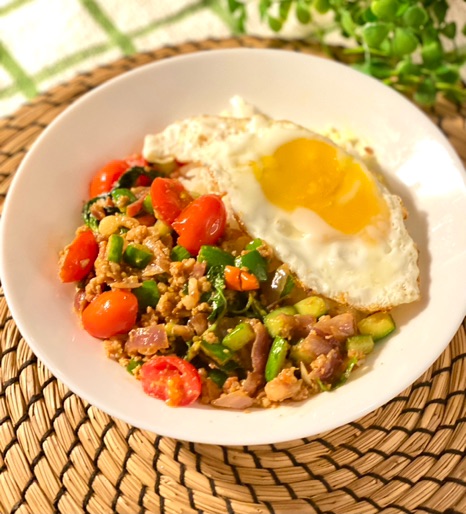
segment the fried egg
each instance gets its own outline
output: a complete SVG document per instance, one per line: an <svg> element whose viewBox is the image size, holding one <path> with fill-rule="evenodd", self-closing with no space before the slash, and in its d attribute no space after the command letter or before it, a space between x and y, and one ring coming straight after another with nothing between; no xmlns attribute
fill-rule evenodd
<svg viewBox="0 0 466 514"><path fill-rule="evenodd" d="M262 239L273 247L278 257L289 266L304 286L323 296L365 311L377 311L419 299L418 251L404 224L404 208L399 197L390 193L360 159L344 150L325 137L288 121L276 121L260 115L242 119L214 116L193 117L170 125L163 132L145 137L143 155L150 163L173 155L180 162L201 162L199 176L206 185L206 191L219 191L225 193L225 199L251 237Z"/></svg>

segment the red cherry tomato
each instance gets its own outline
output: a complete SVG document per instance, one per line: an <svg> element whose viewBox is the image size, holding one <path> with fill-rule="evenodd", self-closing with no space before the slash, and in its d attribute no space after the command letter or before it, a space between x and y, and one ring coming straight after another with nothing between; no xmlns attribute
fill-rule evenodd
<svg viewBox="0 0 466 514"><path fill-rule="evenodd" d="M66 248L61 261L59 276L63 283L72 282L81 280L86 277L91 270L97 257L99 251L99 247L92 231L86 230L78 234L70 245Z"/></svg>
<svg viewBox="0 0 466 514"><path fill-rule="evenodd" d="M192 201L192 198L181 183L175 179L157 177L152 183L150 192L153 207L159 219L166 223L171 225L184 208Z"/></svg>
<svg viewBox="0 0 466 514"><path fill-rule="evenodd" d="M178 244L185 247L192 255L196 255L202 245L212 245L216 243L224 233L226 222L226 210L220 196L212 194L199 197L187 206L180 214L172 224L173 229L179 234Z"/></svg>
<svg viewBox="0 0 466 514"><path fill-rule="evenodd" d="M140 374L144 392L151 396L165 401L169 406L184 406L192 404L201 395L201 380L197 369L190 363L176 356L162 356L154 358L141 366Z"/></svg>
<svg viewBox="0 0 466 514"><path fill-rule="evenodd" d="M128 167L144 167L148 165L148 163L141 154L133 154L125 159L128 165Z"/></svg>
<svg viewBox="0 0 466 514"><path fill-rule="evenodd" d="M82 312L82 323L85 330L94 337L104 339L120 334L128 333L135 324L138 312L138 302L136 296L130 292L118 290L104 292L93 299Z"/></svg>
<svg viewBox="0 0 466 514"><path fill-rule="evenodd" d="M114 184L121 176L124 172L128 170L130 166L128 164L126 160L113 160L108 163L96 173L91 182L89 192L90 198L93 198L101 194L109 192L112 188Z"/></svg>

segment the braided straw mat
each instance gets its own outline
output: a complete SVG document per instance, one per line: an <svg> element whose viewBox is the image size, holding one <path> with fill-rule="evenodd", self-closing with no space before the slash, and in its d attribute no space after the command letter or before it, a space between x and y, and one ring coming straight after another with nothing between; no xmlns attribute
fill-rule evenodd
<svg viewBox="0 0 466 514"><path fill-rule="evenodd" d="M273 445L242 447L225 447L179 441L137 429L107 415L73 394L38 361L22 337L9 313L5 299L0 299L0 494L0 513L43 514L57 512L68 514L89 513L235 513L239 514L282 513L418 513L466 513L466 339L465 331L462 327L437 362L409 388L382 407L355 422L319 436ZM287 50L316 53L315 49L304 43L244 38L186 44L125 58L85 74L42 95L0 123L0 192L3 200L15 171L30 146L47 125L73 101L96 86L126 71L156 60L202 50L243 46L283 48ZM465 162L466 158L465 109L461 110L447 103L441 103L428 113L445 133Z"/></svg>

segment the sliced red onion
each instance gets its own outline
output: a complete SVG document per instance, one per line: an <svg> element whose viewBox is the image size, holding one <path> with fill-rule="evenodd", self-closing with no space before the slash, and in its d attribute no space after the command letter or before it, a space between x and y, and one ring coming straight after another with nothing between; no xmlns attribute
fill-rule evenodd
<svg viewBox="0 0 466 514"><path fill-rule="evenodd" d="M164 325L152 325L148 327L137 328L130 331L128 340L125 345L125 350L130 354L154 355L157 351L168 348L169 346L168 338L165 330Z"/></svg>

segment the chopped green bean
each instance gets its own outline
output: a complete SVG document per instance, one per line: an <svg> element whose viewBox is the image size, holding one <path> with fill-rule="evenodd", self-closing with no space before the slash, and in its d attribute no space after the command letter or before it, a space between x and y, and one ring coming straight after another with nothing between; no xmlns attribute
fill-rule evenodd
<svg viewBox="0 0 466 514"><path fill-rule="evenodd" d="M280 337L275 337L268 358L266 365L265 372L265 378L267 382L268 382L275 378L280 372L283 368L286 360L286 356L289 348L289 344L284 338Z"/></svg>
<svg viewBox="0 0 466 514"><path fill-rule="evenodd" d="M127 188L119 188L112 190L111 195L114 202L119 208L121 212L124 212L126 205L130 204L137 200L136 196ZM121 203L123 198L127 199L123 206L117 205Z"/></svg>
<svg viewBox="0 0 466 514"><path fill-rule="evenodd" d="M148 248L143 245L139 244L131 244L127 246L123 256L124 261L131 266L141 269L145 268L151 261L153 257L153 255Z"/></svg>
<svg viewBox="0 0 466 514"><path fill-rule="evenodd" d="M222 366L232 359L234 355L232 351L226 347L219 343L210 344L202 340L201 349L205 355L206 355L218 364Z"/></svg>
<svg viewBox="0 0 466 514"><path fill-rule="evenodd" d="M180 245L174 246L171 252L170 255L171 260L176 262L181 261L185 259L190 259L191 255L188 250L184 247Z"/></svg>
<svg viewBox="0 0 466 514"><path fill-rule="evenodd" d="M140 287L133 289L133 293L137 298L140 312L145 312L148 307L156 307L160 297L160 293L157 284L154 280L145 280Z"/></svg>
<svg viewBox="0 0 466 514"><path fill-rule="evenodd" d="M150 194L148 194L144 199L143 203L143 207L145 211L149 214L154 215L154 211L152 201Z"/></svg>
<svg viewBox="0 0 466 514"><path fill-rule="evenodd" d="M255 337L255 333L253 329L250 324L245 322L238 325L228 334L223 338L222 344L227 347L232 351L236 351L240 349L250 342L254 341Z"/></svg>
<svg viewBox="0 0 466 514"><path fill-rule="evenodd" d="M108 240L107 249L107 257L109 261L116 263L120 263L123 253L124 240L121 236L116 234L111 234Z"/></svg>

